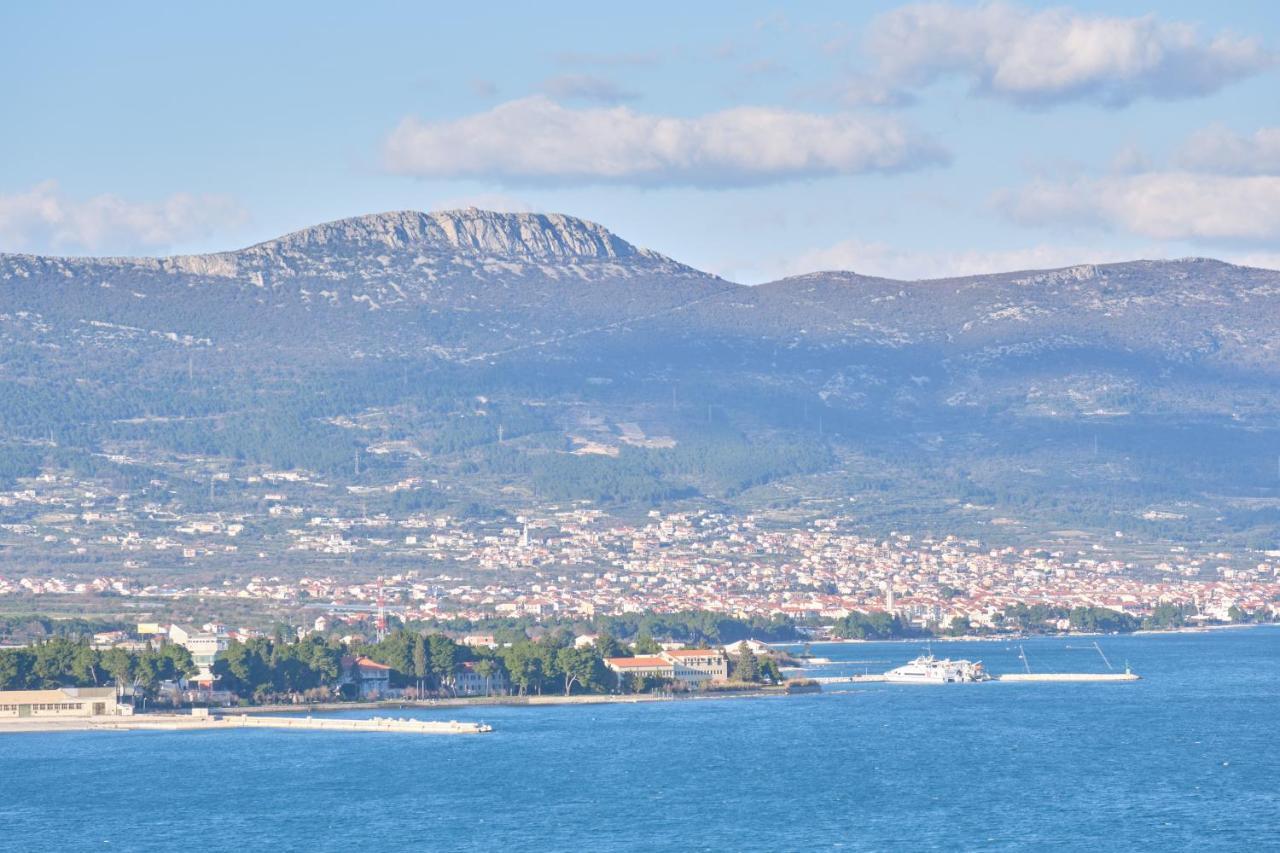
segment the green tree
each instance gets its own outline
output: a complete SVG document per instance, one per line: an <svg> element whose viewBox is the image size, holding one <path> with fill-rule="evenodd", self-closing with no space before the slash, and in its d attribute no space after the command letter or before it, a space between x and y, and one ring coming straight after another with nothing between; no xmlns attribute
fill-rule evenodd
<svg viewBox="0 0 1280 853"><path fill-rule="evenodd" d="M102 656L102 666L105 671L118 687L122 688L132 683L137 659L125 649L113 648L104 652Z"/></svg>
<svg viewBox="0 0 1280 853"><path fill-rule="evenodd" d="M634 642L633 650L636 655L644 655L655 654L661 652L662 648L659 642L645 629L641 629L640 633L638 633Z"/></svg>
<svg viewBox="0 0 1280 853"><path fill-rule="evenodd" d="M78 643L72 656L70 673L75 682L80 684L97 686L100 682L100 677L104 675L100 665L100 654L87 643Z"/></svg>
<svg viewBox="0 0 1280 853"><path fill-rule="evenodd" d="M779 683L783 680L781 671L776 660L770 656L764 656L758 659L759 667L759 677L764 681L775 684Z"/></svg>
<svg viewBox="0 0 1280 853"><path fill-rule="evenodd" d="M29 689L35 680L35 655L27 649L0 649L0 689L9 690Z"/></svg>
<svg viewBox="0 0 1280 853"><path fill-rule="evenodd" d="M447 687L452 685L456 668L460 658L459 646L444 634L433 634L427 639L428 644L430 663L430 668L441 688Z"/></svg>
<svg viewBox="0 0 1280 853"><path fill-rule="evenodd" d="M477 675L484 680L486 696L490 695L490 690L492 679L497 674L497 664L494 660L487 658L482 658L474 663L474 669Z"/></svg>
<svg viewBox="0 0 1280 853"><path fill-rule="evenodd" d="M36 680L42 687L49 688L57 687L74 680L71 675L78 644L62 638L55 638L46 641L35 647L35 659L33 671Z"/></svg>
<svg viewBox="0 0 1280 853"><path fill-rule="evenodd" d="M590 647L579 648L568 646L557 650L555 654L556 669L563 679L564 695L570 695L575 683L589 689L602 681L602 663Z"/></svg>
<svg viewBox="0 0 1280 853"><path fill-rule="evenodd" d="M599 634L594 642L594 648L597 655L601 658L620 657L626 654L625 650L619 641L609 633Z"/></svg>
<svg viewBox="0 0 1280 853"><path fill-rule="evenodd" d="M422 694L426 680L430 677L430 662L427 641L421 634L417 634L414 639L412 649L412 659L413 673L416 680L416 686L419 696Z"/></svg>

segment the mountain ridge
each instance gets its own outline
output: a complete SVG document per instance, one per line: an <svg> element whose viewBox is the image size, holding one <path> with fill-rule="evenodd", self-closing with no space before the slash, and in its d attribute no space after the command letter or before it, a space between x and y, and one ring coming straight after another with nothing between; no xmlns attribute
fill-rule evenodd
<svg viewBox="0 0 1280 853"><path fill-rule="evenodd" d="M677 271L739 284L682 263L653 250L634 245L598 223L563 213L501 212L472 207L425 212L407 209L345 217L309 226L236 249L161 256L133 255L55 255L0 251L0 262L57 265L98 264L231 278L261 261L292 257L323 249L430 253L508 259L532 263L653 262L669 273ZM1249 271L1274 272L1265 268L1235 264L1210 257L1197 256L1172 259L1137 258L1124 261L992 271L962 275L912 279L873 275L845 269L819 269L742 287L782 287L814 281L876 282L911 285L976 281L1001 276L1089 279L1101 271L1143 266L1171 269L1207 264Z"/></svg>
<svg viewBox="0 0 1280 853"><path fill-rule="evenodd" d="M1280 273L1208 259L1145 260L910 281L840 271L815 272L750 286L727 281L632 244L593 222L559 214L503 213L471 209L435 212L397 211L333 220L230 252L160 258L106 259L0 255L0 314L32 313L64 338L83 336L83 329L119 326L156 329L163 335L314 356L320 338L339 354L408 355L421 348L464 360L504 353L637 335L707 344L716 339L751 346L941 348L953 360L1094 346L1178 361L1212 361L1272 373L1280 369L1271 341L1280 327Z"/></svg>
<svg viewBox="0 0 1280 853"><path fill-rule="evenodd" d="M1203 518L1270 519L1226 501L1280 500L1274 477L1280 418L1280 273L1201 259L1087 265L909 282L845 272L817 272L755 286L731 283L627 243L592 223L551 215L399 211L325 223L230 253L115 262L0 255L0 446L25 449L24 472L40 471L46 455L93 471L106 464L117 490L130 491L155 479L194 501L164 465L305 468L347 478L354 455L368 450L385 476L438 482L442 492L499 504L512 495L596 496L676 495L707 486L699 470L738 484L764 483L800 470L822 472L827 496L858 495L882 507L885 519L904 519L916 497L964 527L974 506L1001 503L1000 518L1032 506L1050 530L1077 517L1081 505L1113 532L1160 499ZM675 460L692 479L658 483L650 466ZM150 459L145 472L111 459ZM784 486L770 500L793 500Z"/></svg>

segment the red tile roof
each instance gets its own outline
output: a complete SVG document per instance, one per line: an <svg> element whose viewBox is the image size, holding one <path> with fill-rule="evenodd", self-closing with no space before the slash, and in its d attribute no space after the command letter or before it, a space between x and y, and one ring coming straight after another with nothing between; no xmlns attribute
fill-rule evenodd
<svg viewBox="0 0 1280 853"><path fill-rule="evenodd" d="M606 658L605 663L611 666L622 668L641 668L670 667L672 664L660 657L636 657L632 658L624 657Z"/></svg>

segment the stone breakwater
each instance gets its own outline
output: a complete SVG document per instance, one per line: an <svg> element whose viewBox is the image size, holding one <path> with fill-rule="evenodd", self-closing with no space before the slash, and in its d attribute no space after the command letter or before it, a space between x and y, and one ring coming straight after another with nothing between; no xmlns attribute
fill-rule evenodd
<svg viewBox="0 0 1280 853"><path fill-rule="evenodd" d="M994 680L1005 682L1126 682L1137 681L1141 679L1139 675L1127 672L1113 673L1014 673L995 676Z"/></svg>
<svg viewBox="0 0 1280 853"><path fill-rule="evenodd" d="M420 734L478 734L492 731L492 727L483 723L455 721L433 721L399 718L345 719L341 718L238 715L139 714L135 716L40 719L26 718L0 722L0 732L73 731L122 731L153 730L168 731L223 730L254 728Z"/></svg>

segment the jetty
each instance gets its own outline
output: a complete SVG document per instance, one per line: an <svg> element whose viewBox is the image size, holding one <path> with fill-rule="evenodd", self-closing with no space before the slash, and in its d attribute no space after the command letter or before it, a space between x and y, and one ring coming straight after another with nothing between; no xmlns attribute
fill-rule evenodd
<svg viewBox="0 0 1280 853"><path fill-rule="evenodd" d="M1004 682L1130 682L1140 680L1142 676L1126 671L1124 672L1087 673L1013 673L993 676L993 680Z"/></svg>
<svg viewBox="0 0 1280 853"><path fill-rule="evenodd" d="M994 675L986 680L1004 682L1043 683L1058 682L1131 682L1141 680L1141 676L1130 672L1104 672L1102 673L1017 673ZM824 685L870 683L884 683L889 680L884 674L856 674L858 675L814 677L808 679Z"/></svg>
<svg viewBox="0 0 1280 853"><path fill-rule="evenodd" d="M336 732L369 732L448 735L489 733L493 730L489 724L451 720L446 721L377 717L363 719L236 714L145 714L114 716L8 719L0 723L0 732L39 731L221 731L241 729L314 730Z"/></svg>
<svg viewBox="0 0 1280 853"><path fill-rule="evenodd" d="M834 676L825 676L807 677L811 680L823 685L830 684L855 683L874 683L887 681L886 676L882 674L854 674L856 675Z"/></svg>

